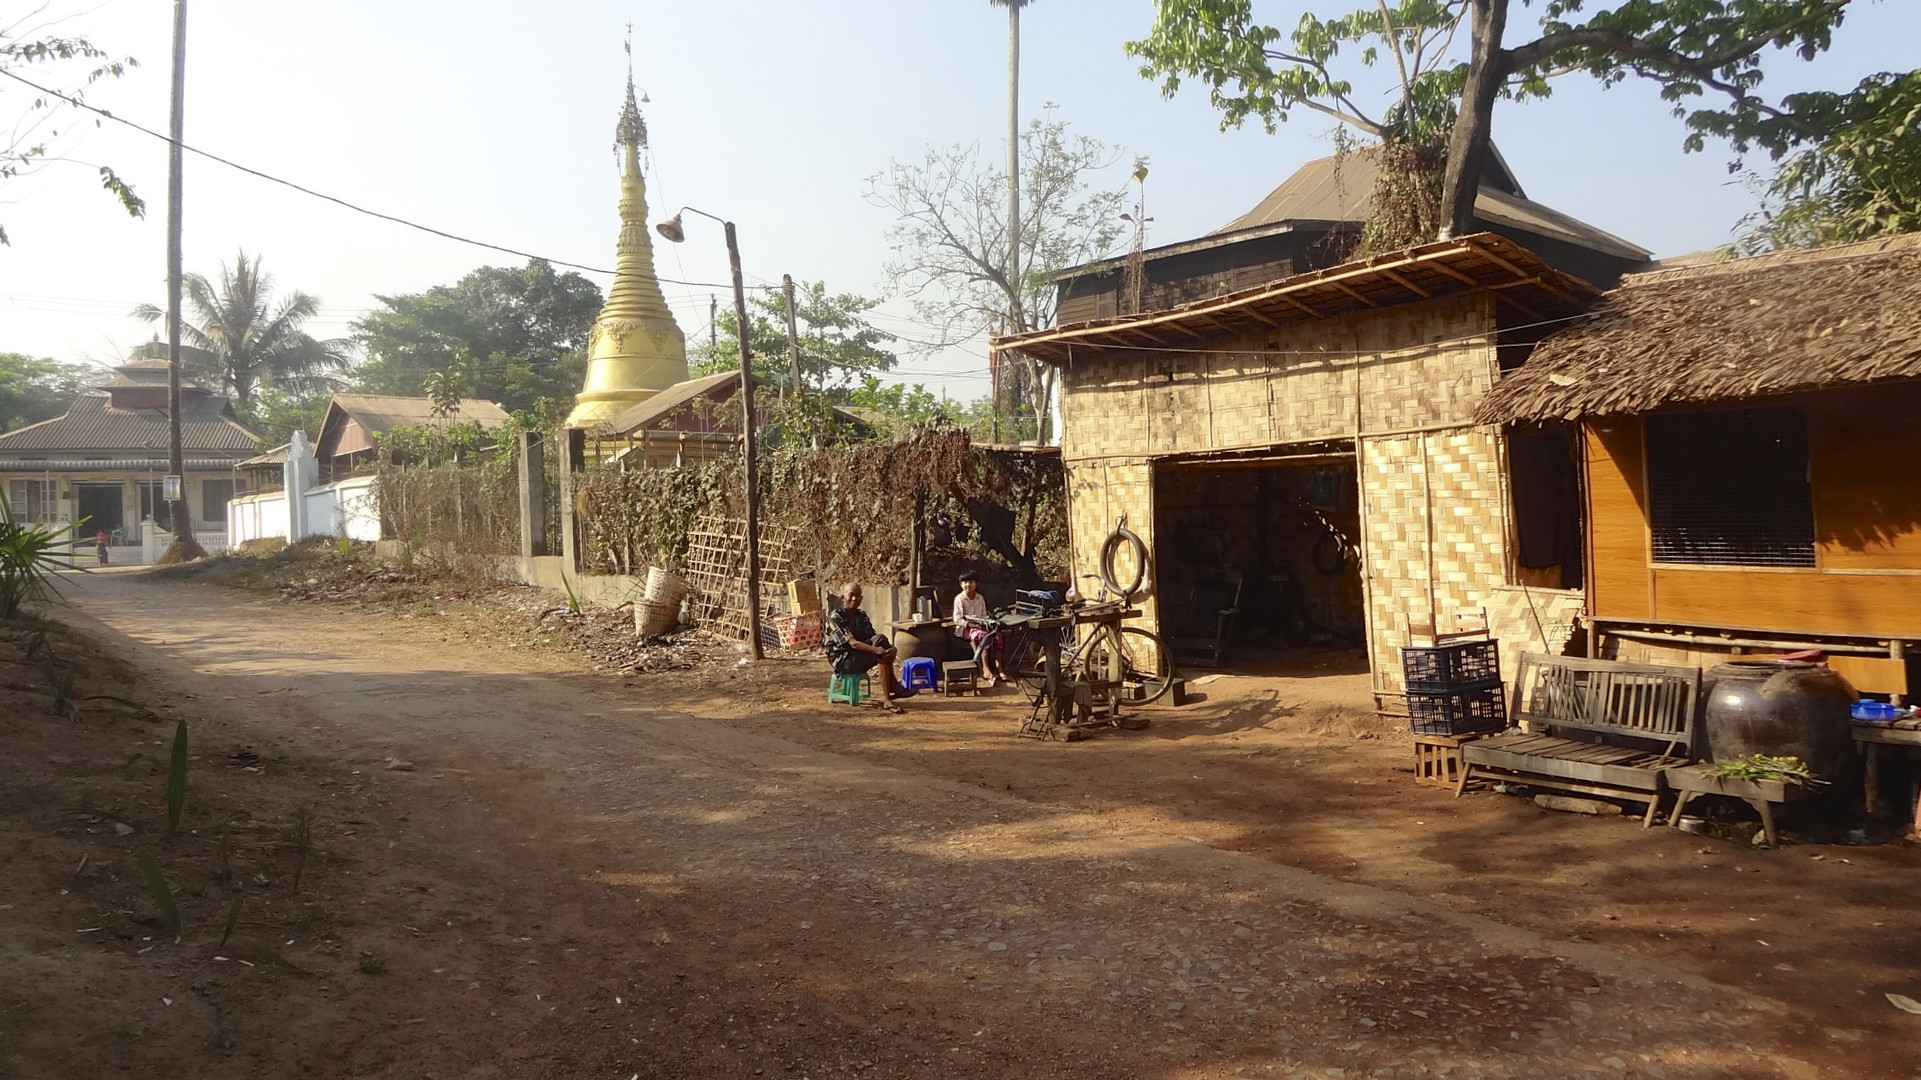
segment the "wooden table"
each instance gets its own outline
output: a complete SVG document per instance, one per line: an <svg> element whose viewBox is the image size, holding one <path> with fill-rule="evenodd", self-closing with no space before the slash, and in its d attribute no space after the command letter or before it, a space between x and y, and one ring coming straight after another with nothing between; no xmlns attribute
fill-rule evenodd
<svg viewBox="0 0 1921 1080"><path fill-rule="evenodd" d="M1663 770L1666 784L1677 792L1677 800L1669 821L1670 827L1678 828L1684 807L1695 794L1715 794L1742 799L1755 808L1761 817L1766 841L1771 848L1779 845L1772 805L1796 800L1805 793L1800 786L1777 780L1752 781L1738 778L1710 776L1713 766L1701 764Z"/></svg>
<svg viewBox="0 0 1921 1080"><path fill-rule="evenodd" d="M1906 719L1887 723L1853 721L1853 738L1860 744L1865 761L1864 780L1864 794L1866 810L1870 815L1875 811L1879 800L1879 760L1886 746L1905 747L1921 746L1921 719ZM1917 805L1913 830L1921 836L1921 805Z"/></svg>

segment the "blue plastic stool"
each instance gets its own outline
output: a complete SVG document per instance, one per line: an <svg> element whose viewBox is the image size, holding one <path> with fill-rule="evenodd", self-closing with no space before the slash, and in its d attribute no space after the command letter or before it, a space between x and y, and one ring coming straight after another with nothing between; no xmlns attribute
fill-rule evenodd
<svg viewBox="0 0 1921 1080"><path fill-rule="evenodd" d="M934 690L938 688L938 680L936 664L931 658L913 657L903 661L901 671L901 683L904 688L910 690Z"/></svg>
<svg viewBox="0 0 1921 1080"><path fill-rule="evenodd" d="M873 695L870 675L864 672L844 674L831 674L827 700L829 704L841 702L857 706Z"/></svg>

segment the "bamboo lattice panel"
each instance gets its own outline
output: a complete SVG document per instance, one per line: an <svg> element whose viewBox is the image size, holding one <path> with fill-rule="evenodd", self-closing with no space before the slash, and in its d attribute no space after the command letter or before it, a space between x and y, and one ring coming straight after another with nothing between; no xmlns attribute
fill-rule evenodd
<svg viewBox="0 0 1921 1080"><path fill-rule="evenodd" d="M747 613L745 521L711 515L698 520L689 534L689 544L683 574L692 591L688 612L695 622L746 640L749 634ZM760 579L763 613L769 598L783 595L783 584L795 577L791 563L799 531L787 526L762 524L759 548L761 567Z"/></svg>

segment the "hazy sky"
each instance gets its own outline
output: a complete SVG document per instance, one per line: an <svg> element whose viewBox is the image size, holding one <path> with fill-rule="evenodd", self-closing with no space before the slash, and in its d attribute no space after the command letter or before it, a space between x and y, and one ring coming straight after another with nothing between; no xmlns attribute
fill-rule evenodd
<svg viewBox="0 0 1921 1080"><path fill-rule="evenodd" d="M618 166L611 144L625 77L624 24L634 23L634 62L651 136L649 196L656 220L684 202L736 220L749 283L823 278L833 290L884 294L889 214L865 201L866 178L935 144L976 141L998 160L1005 120L1006 15L985 0L627 0L466 1L328 0L301 4L190 0L186 143L326 193L451 232L564 261L612 265ZM0 250L0 350L110 362L153 332L125 314L138 301L164 302L166 144L114 125L84 130L67 117L66 160L0 186L0 214L13 244ZM1224 134L1200 91L1165 102L1121 50L1151 19L1149 0L1038 0L1023 17L1023 114L1051 101L1075 129L1149 158L1150 246L1195 237L1241 214L1302 162L1332 152L1326 123L1304 112L1271 137L1256 127ZM1647 83L1601 90L1573 75L1549 101L1497 107L1494 136L1530 197L1666 255L1722 245L1755 200L1728 176L1726 147L1684 156L1681 127ZM240 248L262 256L280 287L305 289L322 300L316 334L338 335L381 294L414 292L517 259L375 220L189 155L186 162L185 267L211 275ZM161 0L57 0L21 26L86 37L142 65L125 79L95 86L88 100L156 130L165 130L172 3ZM1912 68L1921 36L1921 2L1858 0L1830 53L1812 65L1773 55L1767 91L1847 87L1872 71ZM690 217L686 244L656 244L661 275L701 283L727 280L719 226ZM906 362L895 376L973 398L986 390L984 346ZM98 163L111 163L149 202L145 221L130 220L95 183ZM706 333L710 288L664 286L689 337ZM907 337L926 334L906 302L890 301L877 323ZM1281 27L1323 3L1256 3L1257 15ZM28 91L0 84L0 122L16 123ZM15 23L36 5L0 1L0 26ZM1517 11L1513 34L1530 31L1534 17Z"/></svg>

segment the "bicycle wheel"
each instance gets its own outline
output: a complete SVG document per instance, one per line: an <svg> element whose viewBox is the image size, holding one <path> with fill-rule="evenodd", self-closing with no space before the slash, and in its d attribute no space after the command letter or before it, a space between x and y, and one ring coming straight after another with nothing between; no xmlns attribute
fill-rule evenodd
<svg viewBox="0 0 1921 1080"><path fill-rule="evenodd" d="M1008 635L1004 643L1001 658L1002 670L1019 689L1030 703L1037 703L1044 694L1046 686L1044 652L1038 639L1032 633L1022 632Z"/></svg>
<svg viewBox="0 0 1921 1080"><path fill-rule="evenodd" d="M1111 672L1118 669L1124 703L1136 705L1151 704L1166 695L1171 688L1174 675L1171 657L1162 641L1148 630L1125 626L1117 631L1121 654L1117 665L1110 656L1115 638L1104 632L1091 640L1080 661L1088 672Z"/></svg>

